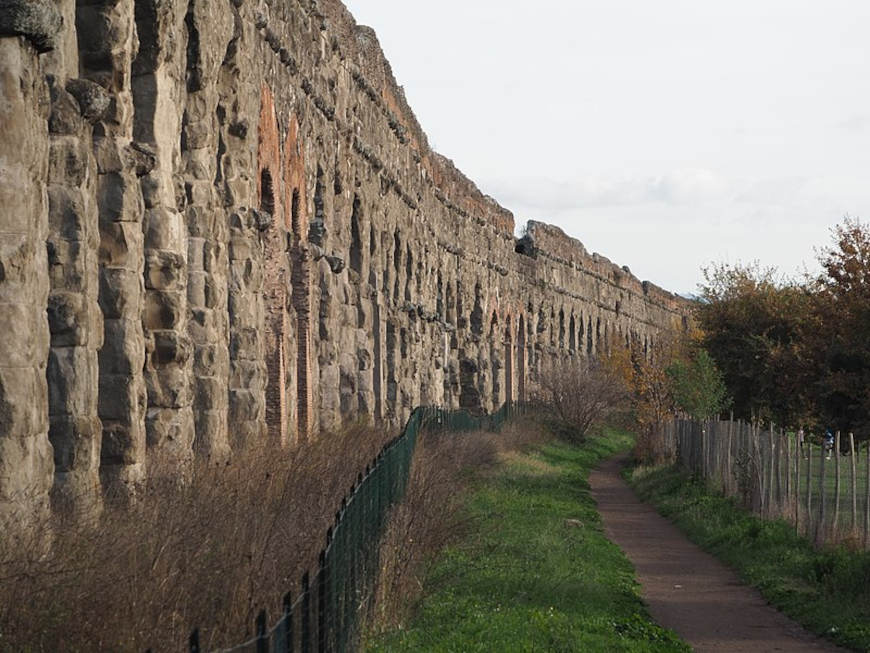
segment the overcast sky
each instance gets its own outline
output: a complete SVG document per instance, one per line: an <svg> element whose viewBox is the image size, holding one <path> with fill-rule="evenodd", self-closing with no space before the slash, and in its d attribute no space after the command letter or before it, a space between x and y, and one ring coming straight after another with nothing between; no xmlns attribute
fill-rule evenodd
<svg viewBox="0 0 870 653"><path fill-rule="evenodd" d="M793 274L804 264L815 269L815 248L829 243L829 228L847 214L870 221L870 0L655 0L344 0L358 22L373 27L433 148L450 158L487 193L514 212L518 226L530 218L550 222L640 277L677 292L693 292L701 278L700 268L712 261L761 261Z"/></svg>

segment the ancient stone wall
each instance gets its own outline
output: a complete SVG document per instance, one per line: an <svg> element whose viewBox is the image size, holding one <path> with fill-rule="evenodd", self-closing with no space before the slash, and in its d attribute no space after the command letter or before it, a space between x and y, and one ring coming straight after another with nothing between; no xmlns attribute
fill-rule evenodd
<svg viewBox="0 0 870 653"><path fill-rule="evenodd" d="M682 326L687 309L679 298L634 277L551 226L529 222L525 238L514 239L514 218L429 146L370 29L358 26L338 0L1 0L0 10L0 321L0 507L46 508L48 502L98 503L102 487L134 489L156 471L184 472L196 457L224 460L240 447L301 442L362 413L397 427L418 403L493 409L506 400L528 397L544 365L563 357L589 356L633 337L648 343L663 329Z"/></svg>

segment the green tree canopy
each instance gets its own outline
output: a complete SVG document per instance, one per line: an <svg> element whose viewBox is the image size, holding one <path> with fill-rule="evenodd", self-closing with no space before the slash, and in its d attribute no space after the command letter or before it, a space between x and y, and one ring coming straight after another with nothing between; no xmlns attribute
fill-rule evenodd
<svg viewBox="0 0 870 653"><path fill-rule="evenodd" d="M820 251L819 260L824 272L819 280L818 307L821 327L816 335L815 346L819 347L823 357L818 385L818 400L820 412L828 424L837 429L854 431L865 437L870 434L870 228L858 220L848 218L832 229L832 244Z"/></svg>
<svg viewBox="0 0 870 653"><path fill-rule="evenodd" d="M813 383L817 377L817 355L807 348L808 334L819 328L813 286L809 284L780 278L775 269L762 267L757 263L746 265L718 264L704 270L705 280L696 309L696 319L702 332L701 343L715 362L733 399L734 410L739 417L773 419L783 423L802 421L814 413Z"/></svg>
<svg viewBox="0 0 870 653"><path fill-rule="evenodd" d="M727 408L730 402L722 374L713 359L706 350L700 349L691 359L677 359L665 370L671 382L672 395L677 406L694 418L700 420L712 418Z"/></svg>

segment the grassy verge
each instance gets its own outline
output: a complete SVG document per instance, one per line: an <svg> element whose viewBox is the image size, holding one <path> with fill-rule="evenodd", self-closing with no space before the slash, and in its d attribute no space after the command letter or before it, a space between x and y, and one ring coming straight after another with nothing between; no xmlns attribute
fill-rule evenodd
<svg viewBox="0 0 870 653"><path fill-rule="evenodd" d="M641 498L651 503L665 516L671 519L696 543L736 569L744 581L758 588L768 601L809 629L842 645L861 651L870 651L870 554L838 549L815 551L806 540L797 536L791 526L783 521L765 521L745 511L732 500L710 492L701 484L694 482L684 474L671 468L640 469L630 471L627 477Z"/></svg>
<svg viewBox="0 0 870 653"><path fill-rule="evenodd" d="M439 555L426 580L423 599L407 627L384 634L367 646L372 651L689 651L674 634L653 624L640 600L631 565L618 548L605 538L586 481L589 470L603 459L631 445L628 435L612 433L578 447L552 443L531 454L511 454L503 465L479 478L468 496L467 507L473 526L462 538Z"/></svg>

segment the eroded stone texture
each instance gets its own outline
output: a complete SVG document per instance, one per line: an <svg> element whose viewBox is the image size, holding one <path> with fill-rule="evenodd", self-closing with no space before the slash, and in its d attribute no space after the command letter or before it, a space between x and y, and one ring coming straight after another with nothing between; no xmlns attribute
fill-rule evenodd
<svg viewBox="0 0 870 653"><path fill-rule="evenodd" d="M134 99L131 84L131 65L139 49L132 0L113 2L77 3L75 21L82 77L102 86L112 98L93 130L93 148L97 169L95 197L98 212L99 238L98 262L100 307L103 313L104 344L99 353L98 413L102 426L100 476L113 491L131 493L144 481L146 472L145 443L146 382L143 372L146 356L143 326L151 327L172 315L173 307L170 302L162 304L144 293L145 256L143 232L144 203L139 180L143 173L133 140Z"/></svg>
<svg viewBox="0 0 870 653"><path fill-rule="evenodd" d="M0 39L0 160L0 341L0 524L16 518L16 508L37 514L45 510L54 468L49 440L47 365L49 356L49 331L46 313L49 295L48 254L46 244L49 232L47 185L49 144L48 131L49 91L37 53L29 41L15 37Z"/></svg>
<svg viewBox="0 0 870 653"><path fill-rule="evenodd" d="M28 492L42 506L52 484L60 498L96 496L100 485L134 492L152 473L183 475L193 459L223 460L242 447L302 442L363 413L397 428L419 403L487 410L531 394L545 365L563 358L592 356L632 339L649 344L663 329L683 327L687 309L681 300L637 278L548 225L530 222L524 239L513 238L514 218L429 146L370 29L357 25L338 0L140 0L28 2L0 2L0 38L4 131L0 136L0 303L0 504L6 510Z"/></svg>
<svg viewBox="0 0 870 653"><path fill-rule="evenodd" d="M47 367L49 394L49 437L54 453L55 473L53 497L61 506L84 510L99 506L101 497L99 473L102 437L102 426L98 416L98 396L99 380L98 353L104 343L103 316L98 303L100 235L96 194L97 171L93 147L93 124L100 120L111 104L108 92L96 83L78 78L78 57L76 47L59 47L58 51L45 59L48 76L50 98L48 175L49 229L47 243L50 290L47 311L52 344ZM62 8L67 19L74 20L75 2L64 2Z"/></svg>

